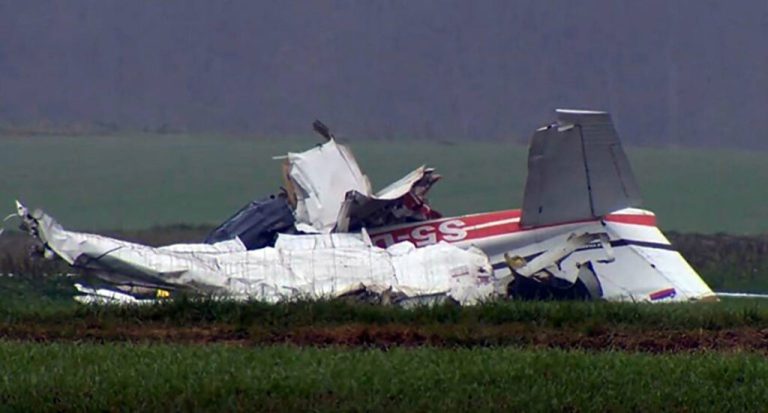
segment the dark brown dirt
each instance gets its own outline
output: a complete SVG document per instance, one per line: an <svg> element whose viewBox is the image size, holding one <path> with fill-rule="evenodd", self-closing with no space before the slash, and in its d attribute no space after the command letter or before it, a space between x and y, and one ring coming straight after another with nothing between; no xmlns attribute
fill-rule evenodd
<svg viewBox="0 0 768 413"><path fill-rule="evenodd" d="M700 351L750 351L768 354L768 329L745 328L722 330L668 330L658 331L592 328L580 330L569 329L533 328L529 325L515 324L470 327L442 326L417 327L401 325L374 326L358 324L302 327L283 330L252 327L245 329L220 325L181 327L156 324L138 325L0 325L0 335L3 339L42 342L59 341L110 342L154 342L196 344L218 343L234 345L264 345L284 343L305 346L355 346L376 348L429 346L438 347L467 347L510 346L540 348L580 349L594 351L608 351L613 350L661 353Z"/></svg>

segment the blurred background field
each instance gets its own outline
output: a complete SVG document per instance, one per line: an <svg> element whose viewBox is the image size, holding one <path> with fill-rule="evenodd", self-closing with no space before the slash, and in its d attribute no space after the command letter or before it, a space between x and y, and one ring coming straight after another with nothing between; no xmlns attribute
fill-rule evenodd
<svg viewBox="0 0 768 413"><path fill-rule="evenodd" d="M303 151L319 141L313 136L278 139L253 139L217 136L138 134L102 136L0 136L0 210L13 211L13 199L19 198L30 206L43 208L69 228L98 230L117 229L134 230L174 224L209 225L220 222L249 200L276 192L281 184L279 161L271 158L289 151ZM768 181L768 153L730 150L627 148L645 200L644 207L655 212L663 230L706 233L757 234L768 232L768 210L763 189ZM446 215L519 208L525 180L527 147L517 142L462 142L357 140L349 138L348 142L375 189L380 189L422 164L433 165L444 178L429 195L433 206Z"/></svg>

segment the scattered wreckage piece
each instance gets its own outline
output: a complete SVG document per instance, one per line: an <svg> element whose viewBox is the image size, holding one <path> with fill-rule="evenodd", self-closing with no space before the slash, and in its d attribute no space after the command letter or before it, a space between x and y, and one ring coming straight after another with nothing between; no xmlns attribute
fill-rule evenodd
<svg viewBox="0 0 768 413"><path fill-rule="evenodd" d="M614 262L615 258L606 233L586 233L580 234L572 233L556 247L552 248L528 261L524 257L505 254L505 260L512 273L511 279L508 285L508 293L510 297L525 299L599 299L604 298L604 293L591 261L577 263L575 270L568 271L563 266L563 262L572 254L579 249L598 241L606 256L601 262L606 263Z"/></svg>
<svg viewBox="0 0 768 413"><path fill-rule="evenodd" d="M493 270L486 255L478 249L462 249L444 242L420 249L408 242L399 243L385 249L374 246L364 234L337 233L327 234L280 235L274 246L249 251L238 238L211 244L180 244L155 248L98 235L64 230L54 219L40 211L29 212L23 205L17 204L18 211L30 233L38 239L49 257L58 256L73 266L83 269L117 287L169 290L183 290L242 299L254 299L272 302L295 298L334 298L362 291L380 296L386 294L391 303L406 303L443 297L465 305L474 304L495 295ZM91 296L80 301L95 301L134 302L122 292L81 287L80 291Z"/></svg>
<svg viewBox="0 0 768 413"><path fill-rule="evenodd" d="M697 273L673 247L656 226L656 216L651 212L634 208L626 208L607 215L598 220L583 221L526 229L520 224L521 210L511 210L447 218L431 221L370 230L372 243L384 247L397 242L410 241L419 246L426 246L438 242L449 242L460 247L474 246L483 250L489 257L499 283L509 283L508 297L515 299L552 299L587 298L613 301L656 302L705 300L715 299L715 295ZM576 295L570 288L583 291Z"/></svg>
<svg viewBox="0 0 768 413"><path fill-rule="evenodd" d="M252 201L240 209L231 217L212 231L203 242L211 244L238 238L249 251L274 245L279 233L292 233L296 232L294 225L295 219L291 208L284 194L270 196L264 199Z"/></svg>
<svg viewBox="0 0 768 413"><path fill-rule="evenodd" d="M79 294L74 297L77 302L88 305L93 304L97 305L114 304L127 304L131 305L150 304L156 303L157 299L141 299L129 294L104 288L93 288L77 283L73 286ZM157 290L161 292L166 290Z"/></svg>
<svg viewBox="0 0 768 413"><path fill-rule="evenodd" d="M440 176L424 165L376 194L348 148L337 143L328 127L317 121L313 126L327 141L305 152L288 154L283 165L284 194L250 203L210 234L205 244L187 244L153 248L95 235L65 231L44 213L29 213L20 203L18 214L25 219L32 235L40 240L48 257L58 255L74 266L88 269L130 296L167 288L214 292L272 301L289 297L343 297L385 303L437 302L448 298L467 304L498 295L519 299L591 299L650 302L717 300L714 293L661 233L652 212L636 208L641 201L636 181L609 114L595 111L559 110L557 122L538 129L532 138L522 210L510 210L443 218L426 202L426 194ZM110 296L108 292L93 290L93 296Z"/></svg>
<svg viewBox="0 0 768 413"><path fill-rule="evenodd" d="M586 297L617 301L644 301L651 302L716 300L715 294L658 229L653 212L636 208L641 202L635 179L609 114L602 112L575 110L557 110L558 121L538 129L533 136L528 159L528 172L522 209L475 214L401 225L368 229L374 243L381 246L408 240L421 247L445 240L459 246L476 246L488 254L498 278L511 277L509 295L514 298L563 298ZM545 266L529 271L534 264L547 262ZM592 234L580 239L580 234ZM576 248L573 243L584 243Z"/></svg>
<svg viewBox="0 0 768 413"><path fill-rule="evenodd" d="M299 230L307 233L318 232L356 232L363 228L371 228L440 218L441 214L431 208L426 199L427 192L441 178L433 169L421 166L404 177L375 193L367 176L363 173L350 150L345 146L337 143L326 127L320 123L326 142L305 152L287 154L284 170L284 179L289 200L294 201L296 225Z"/></svg>
<svg viewBox="0 0 768 413"><path fill-rule="evenodd" d="M640 225L620 223L611 220L621 217L617 213L601 223L582 225L566 236L558 235L541 242L536 249L543 252L533 252L529 246L505 255L506 262L512 273L512 279L508 286L508 295L513 298L528 299L603 299L611 301L653 302L660 301L683 301L713 299L715 295L678 252L674 251L658 229ZM624 218L630 216L631 210L625 210ZM652 216L647 215L650 224Z"/></svg>
<svg viewBox="0 0 768 413"><path fill-rule="evenodd" d="M350 151L343 145L337 144L332 138L325 143L302 153L288 153L287 158L288 166L285 170L287 174L284 178L289 184L287 190L295 190L292 197L296 199L294 215L299 229L305 232L331 232L336 225L340 207L349 191L355 191L366 194L372 193L370 181L362 172Z"/></svg>
<svg viewBox="0 0 768 413"><path fill-rule="evenodd" d="M283 160L283 186L281 194L253 201L242 208L213 231L203 242L210 243L239 238L249 250L273 246L278 233L305 233L358 232L366 228L373 228L438 219L443 215L431 208L426 197L428 191L441 178L434 169L422 166L374 194L368 177L363 173L352 153L347 147L336 142L329 128L321 122L315 121L312 128L327 140L304 152L292 153L274 158Z"/></svg>
<svg viewBox="0 0 768 413"><path fill-rule="evenodd" d="M394 225L405 222L418 222L441 218L441 214L430 207L426 199L426 194L429 190L441 177L435 173L434 169L421 166L404 177L373 195L363 193L353 190L346 193L344 201L340 208L335 230L341 232L358 231L364 228L376 228Z"/></svg>

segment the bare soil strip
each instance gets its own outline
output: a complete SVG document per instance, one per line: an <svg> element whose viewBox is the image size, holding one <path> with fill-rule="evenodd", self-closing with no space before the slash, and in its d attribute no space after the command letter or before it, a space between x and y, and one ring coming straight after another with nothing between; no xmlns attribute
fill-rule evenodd
<svg viewBox="0 0 768 413"><path fill-rule="evenodd" d="M580 349L594 351L628 351L654 353L668 353L698 351L748 351L768 354L768 329L744 328L717 330L656 330L591 328L578 330L571 329L537 328L522 324L511 324L492 326L409 326L393 324L380 326L357 324L270 329L250 326L246 329L223 325L210 325L182 327L159 324L127 325L26 325L0 325L0 335L3 339L38 342L61 341L105 342L153 342L191 344L218 343L245 346L287 343L302 346L353 346L377 348L429 346L438 347L466 347L511 346L534 348Z"/></svg>

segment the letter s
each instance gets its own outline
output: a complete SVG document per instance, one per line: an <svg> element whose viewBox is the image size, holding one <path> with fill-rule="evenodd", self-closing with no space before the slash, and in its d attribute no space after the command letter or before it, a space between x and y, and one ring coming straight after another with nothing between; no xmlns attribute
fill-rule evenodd
<svg viewBox="0 0 768 413"><path fill-rule="evenodd" d="M466 224L462 221L457 219L444 222L439 226L439 230L442 235L443 240L451 242L459 241L465 239L468 234L463 228Z"/></svg>
<svg viewBox="0 0 768 413"><path fill-rule="evenodd" d="M418 227L412 230L411 234L411 238L415 241L414 244L418 247L420 247L437 243L437 236L434 231L433 227L427 225Z"/></svg>

